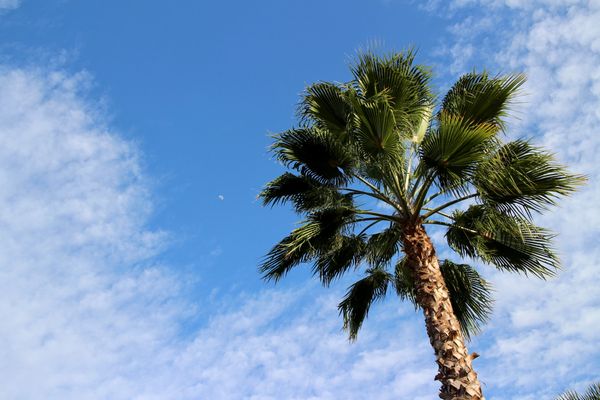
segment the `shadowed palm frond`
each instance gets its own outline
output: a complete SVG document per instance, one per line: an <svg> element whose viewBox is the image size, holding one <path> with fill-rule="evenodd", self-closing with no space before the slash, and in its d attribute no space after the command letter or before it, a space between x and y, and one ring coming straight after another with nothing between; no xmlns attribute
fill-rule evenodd
<svg viewBox="0 0 600 400"><path fill-rule="evenodd" d="M479 333L481 326L488 320L492 310L493 301L491 295L491 287L479 274L474 268L466 264L457 264L445 259L440 265L441 272L448 288L453 309L454 312L461 325L462 331L465 337L469 338L474 334Z"/></svg>
<svg viewBox="0 0 600 400"><path fill-rule="evenodd" d="M311 213L303 224L271 249L259 268L265 279L277 281L283 277L294 267L300 264L314 259L322 253L329 251L349 228L348 225L353 223L355 216L355 211L348 207L339 207L321 210Z"/></svg>
<svg viewBox="0 0 600 400"><path fill-rule="evenodd" d="M326 184L340 184L348 181L348 176L354 165L354 159L347 146L342 145L337 139L323 131L316 128L302 128L289 130L275 136L275 142L273 146L273 150L279 160L287 166L296 170L306 176Z"/></svg>
<svg viewBox="0 0 600 400"><path fill-rule="evenodd" d="M304 212L339 206L351 206L352 200L350 195L340 193L336 187L324 184L307 176L284 173L279 177L268 183L258 197L262 199L264 205L270 205L272 206L289 201L293 203L294 207L297 212Z"/></svg>
<svg viewBox="0 0 600 400"><path fill-rule="evenodd" d="M448 229L446 236L450 247L464 257L474 257L491 264L502 270L530 274L542 278L553 275L559 266L558 258L550 246L553 235L547 231L518 216L512 216L501 213L494 209L479 205L469 207L466 211L457 211L453 213L454 222Z"/></svg>
<svg viewBox="0 0 600 400"><path fill-rule="evenodd" d="M366 259L371 266L376 267L385 267L401 249L401 239L402 231L398 225L392 224L391 226L381 231L370 236L367 245Z"/></svg>
<svg viewBox="0 0 600 400"><path fill-rule="evenodd" d="M320 253L314 265L314 271L324 285L328 286L334 279L338 278L351 268L357 268L365 255L367 248L364 235L352 235L346 236L342 235L334 242L329 250Z"/></svg>
<svg viewBox="0 0 600 400"><path fill-rule="evenodd" d="M367 276L350 286L344 298L338 306L339 311L343 318L344 322L344 329L348 331L350 340L355 340L364 320L368 315L369 310L372 304L376 301L382 299L385 295L392 276L383 269L371 269L367 271Z"/></svg>
<svg viewBox="0 0 600 400"><path fill-rule="evenodd" d="M521 74L515 74L502 77L491 77L486 73L473 73L464 74L453 86L443 99L441 109L443 113L462 117L469 122L476 124L490 124L499 129L505 129L504 118L513 99L527 78Z"/></svg>
<svg viewBox="0 0 600 400"><path fill-rule="evenodd" d="M473 183L484 202L504 212L537 211L543 211L546 207L554 204L557 197L571 194L585 179L581 176L569 174L564 167L556 163L551 155L532 146L527 141L517 140L506 144L499 148L491 157L480 164L474 176Z"/></svg>

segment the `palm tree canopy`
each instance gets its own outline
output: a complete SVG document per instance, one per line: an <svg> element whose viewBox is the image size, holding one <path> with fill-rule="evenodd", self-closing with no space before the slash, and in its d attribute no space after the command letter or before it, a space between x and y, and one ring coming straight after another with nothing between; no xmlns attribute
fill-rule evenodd
<svg viewBox="0 0 600 400"><path fill-rule="evenodd" d="M525 80L522 74L499 76L473 72L462 76L438 103L431 87L429 69L415 64L415 52L410 51L381 57L370 53L361 55L351 69L353 79L346 83L319 82L306 88L299 103L299 126L273 136L272 153L290 170L266 185L260 196L265 206L289 202L304 220L267 254L260 268L266 279L278 281L299 264L312 263L314 273L326 286L349 270L365 267L365 277L352 285L338 307L351 338L355 338L372 304L394 289L401 298L416 303L410 270L403 265L402 234L408 225L431 224L445 227L448 245L460 259L472 259L495 266L499 269L544 278L553 274L559 265L550 243L551 233L533 224L532 216L553 205L557 198L571 193L585 178L569 173L548 153L525 140L503 141L508 113ZM456 314L467 337L488 317L491 305L490 287L475 268L460 261L443 260L440 266Z"/></svg>

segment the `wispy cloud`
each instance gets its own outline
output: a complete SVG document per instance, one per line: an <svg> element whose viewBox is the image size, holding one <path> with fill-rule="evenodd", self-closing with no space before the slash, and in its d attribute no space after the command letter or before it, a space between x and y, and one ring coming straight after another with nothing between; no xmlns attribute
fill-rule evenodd
<svg viewBox="0 0 600 400"><path fill-rule="evenodd" d="M6 10L15 9L19 7L21 3L21 0L0 0L0 10Z"/></svg>

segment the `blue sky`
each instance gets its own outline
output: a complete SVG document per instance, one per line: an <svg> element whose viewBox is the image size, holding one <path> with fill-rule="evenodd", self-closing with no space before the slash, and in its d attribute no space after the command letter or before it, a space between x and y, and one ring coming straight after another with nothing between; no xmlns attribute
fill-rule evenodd
<svg viewBox="0 0 600 400"><path fill-rule="evenodd" d="M594 206L600 199L597 183L600 117L600 4L596 1L519 0L385 1L226 2L92 1L0 0L0 227L0 291L6 300L0 306L1 375L5 377L0 399L364 399L428 399L436 397L434 360L419 315L395 299L376 305L357 343L347 343L335 308L349 281L324 289L312 281L308 269L296 271L278 287L261 281L256 268L261 257L298 219L289 209L263 209L255 198L263 184L283 170L268 154L269 134L292 126L299 92L317 80L348 81L348 65L359 48L374 47L383 51L416 46L420 62L433 66L439 91L463 72L485 67L493 72L525 71L530 78L509 135L533 137L576 171L590 176L588 187L540 220L560 233L559 246L565 268L556 280L541 282L481 269L495 286L497 302L493 321L468 346L482 355L475 363L488 399L547 399L567 388L580 388L597 378L600 367L600 295L596 289L600 214Z"/></svg>

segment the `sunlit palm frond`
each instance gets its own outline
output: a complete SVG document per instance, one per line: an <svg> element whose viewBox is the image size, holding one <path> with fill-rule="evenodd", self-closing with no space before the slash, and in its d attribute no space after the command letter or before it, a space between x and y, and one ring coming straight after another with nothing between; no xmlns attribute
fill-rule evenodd
<svg viewBox="0 0 600 400"><path fill-rule="evenodd" d="M445 96L442 102L442 113L459 116L475 124L490 124L499 129L504 129L506 116L511 103L526 79L521 73L498 77L491 77L486 73L473 73L462 75Z"/></svg>
<svg viewBox="0 0 600 400"><path fill-rule="evenodd" d="M383 158L394 159L402 157L404 149L402 131L398 130L396 118L392 109L388 101L385 96L380 96L370 100L363 100L356 97L352 99L353 107L354 123L355 127L351 137L361 151L368 159L377 158Z"/></svg>
<svg viewBox="0 0 600 400"><path fill-rule="evenodd" d="M415 52L410 50L404 53L395 54L385 57L381 57L368 52L359 55L357 62L352 69L358 91L366 99L385 93L388 97L399 126L408 131L412 131L421 119L422 114L427 112L427 108L433 103L433 97L430 91L429 84L431 73L427 68L414 64Z"/></svg>
<svg viewBox="0 0 600 400"><path fill-rule="evenodd" d="M319 82L308 87L300 105L300 113L301 117L314 121L320 128L325 129L335 134L338 138L342 139L346 136L348 124L350 120L350 105L346 97L344 88L336 84L325 82Z"/></svg>
<svg viewBox="0 0 600 400"><path fill-rule="evenodd" d="M527 141L517 140L506 144L501 147L490 157L480 164L474 176L473 183L483 200L488 204L502 211L509 212L530 211L541 211L550 205L554 204L557 197L570 194L584 181L583 177L568 173L564 167L555 162L552 155L532 146Z"/></svg>
<svg viewBox="0 0 600 400"><path fill-rule="evenodd" d="M559 266L558 259L550 245L553 235L547 231L534 225L522 217L508 215L480 205L475 205L464 211L455 211L453 215L454 221L446 234L449 246L462 256L478 258L485 262L492 264L501 270L530 274L542 278L553 275Z"/></svg>
<svg viewBox="0 0 600 400"><path fill-rule="evenodd" d="M420 145L420 157L423 168L431 172L441 189L455 188L467 180L474 171L479 162L483 160L494 141L495 129L492 125L486 124L473 125L469 123L462 117L443 113L440 117L439 126L427 133Z"/></svg>

